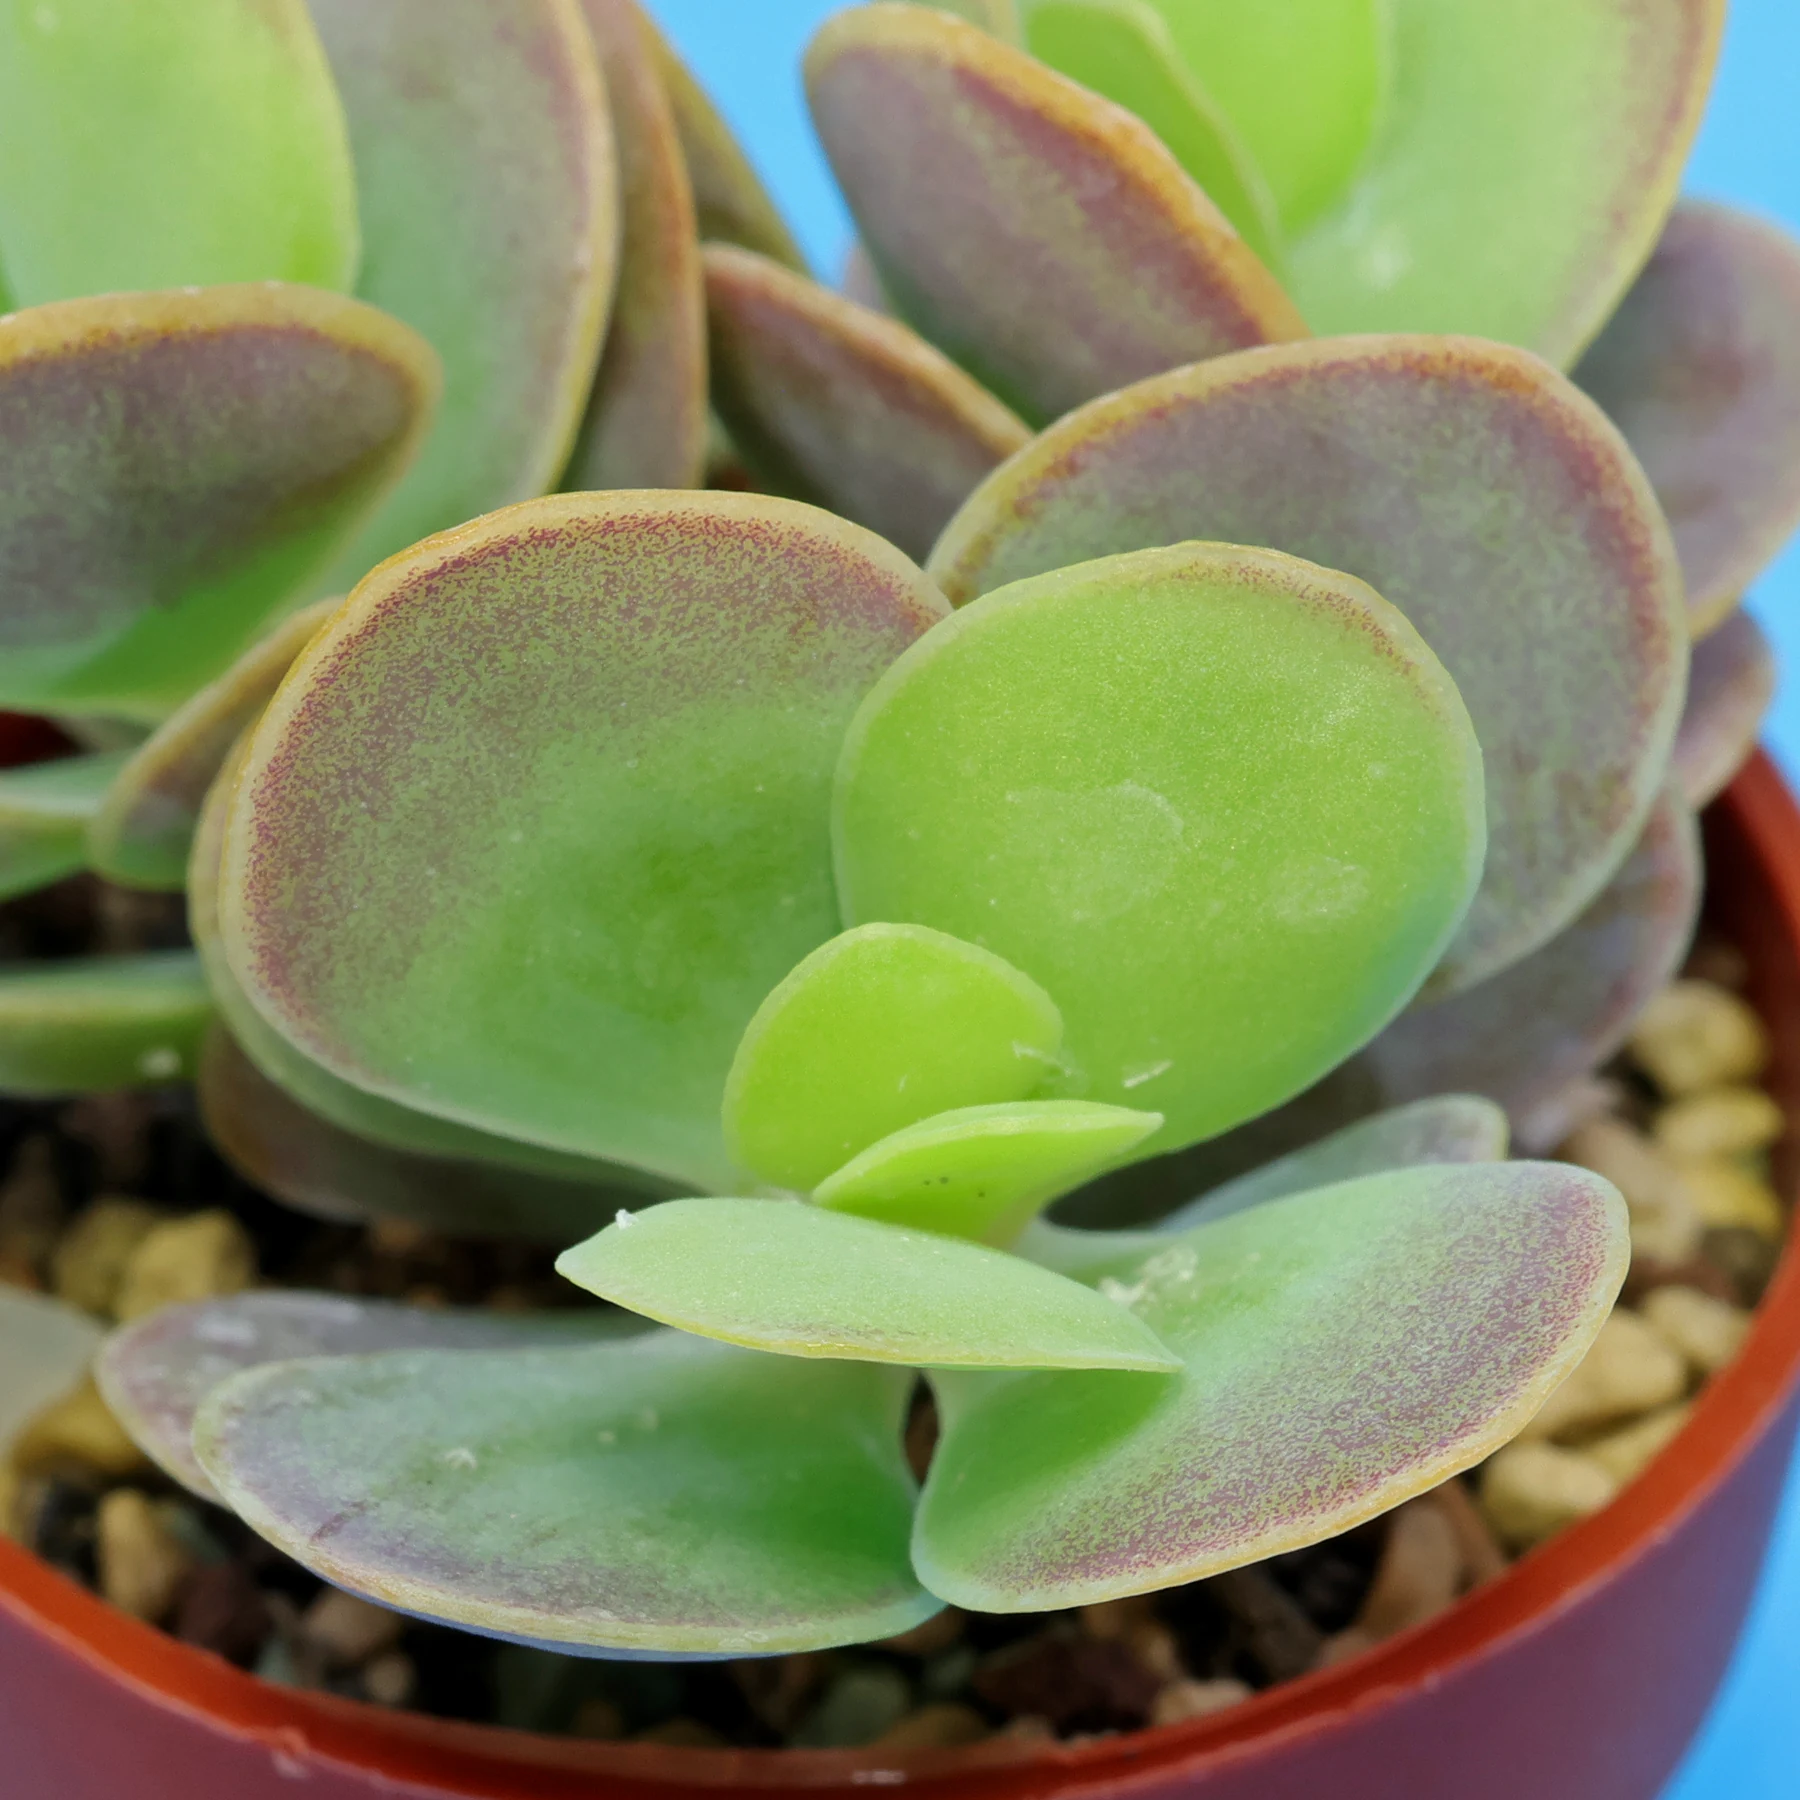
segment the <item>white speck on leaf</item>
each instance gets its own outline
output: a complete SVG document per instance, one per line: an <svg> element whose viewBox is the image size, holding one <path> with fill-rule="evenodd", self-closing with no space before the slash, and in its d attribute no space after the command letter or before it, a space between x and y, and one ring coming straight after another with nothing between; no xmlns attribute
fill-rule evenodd
<svg viewBox="0 0 1800 1800"><path fill-rule="evenodd" d="M473 1471L479 1467L479 1460L475 1452L467 1446L459 1446L444 1453L440 1459L444 1466L458 1470Z"/></svg>
<svg viewBox="0 0 1800 1800"><path fill-rule="evenodd" d="M630 1228L638 1222L635 1214L628 1210L621 1208L616 1213L614 1224L618 1229L623 1230Z"/></svg>
<svg viewBox="0 0 1800 1800"><path fill-rule="evenodd" d="M1127 1073L1121 1076L1121 1086L1128 1090L1137 1088L1167 1073L1173 1066L1172 1060L1165 1059L1161 1061Z"/></svg>

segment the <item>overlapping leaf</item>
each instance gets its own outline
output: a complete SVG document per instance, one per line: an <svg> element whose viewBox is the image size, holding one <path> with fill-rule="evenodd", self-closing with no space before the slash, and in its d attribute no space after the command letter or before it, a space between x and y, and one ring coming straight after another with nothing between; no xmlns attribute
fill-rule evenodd
<svg viewBox="0 0 1800 1800"><path fill-rule="evenodd" d="M60 759L0 772L0 899L26 893L81 870L87 860L87 831L130 752L114 751Z"/></svg>
<svg viewBox="0 0 1800 1800"><path fill-rule="evenodd" d="M201 1037L213 1009L197 957L187 951L170 951L9 966L0 972L0 1093L54 1095L192 1078Z"/></svg>
<svg viewBox="0 0 1800 1800"><path fill-rule="evenodd" d="M1672 772L1689 806L1702 808L1721 792L1752 752L1776 690L1777 672L1773 650L1751 614L1738 609L1694 647L1687 700L1672 755Z"/></svg>
<svg viewBox="0 0 1800 1800"><path fill-rule="evenodd" d="M85 1375L102 1339L102 1330L90 1317L63 1302L0 1282L0 1456L6 1455L17 1432L41 1409L77 1385Z"/></svg>

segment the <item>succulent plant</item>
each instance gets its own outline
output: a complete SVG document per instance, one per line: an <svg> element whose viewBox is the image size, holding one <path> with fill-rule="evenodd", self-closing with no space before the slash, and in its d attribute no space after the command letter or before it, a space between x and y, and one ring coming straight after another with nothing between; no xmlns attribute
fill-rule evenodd
<svg viewBox="0 0 1800 1800"><path fill-rule="evenodd" d="M737 1656L883 1637L950 1603L1005 1612L1137 1594L1316 1541L1446 1479L1514 1434L1590 1345L1624 1277L1623 1203L1599 1176L1505 1152L1554 1145L1565 1090L1611 1053L1684 951L1702 878L1693 816L1747 754L1772 684L1766 648L1734 601L1800 514L1800 250L1751 220L1670 200L1711 70L1717 3L1055 0L849 7L808 55L813 115L862 233L856 300L816 284L720 122L632 0L146 5L129 68L89 0L52 41L23 7L0 25L49 96L120 90L119 126L34 188L35 112L0 118L0 262L24 311L0 324L8 703L155 727L143 741L0 778L0 876L14 893L76 868L187 894L195 953L0 977L0 1080L33 1092L191 1073L225 1153L297 1207L559 1243L563 1273L613 1308L508 1320L260 1294L152 1316L113 1337L100 1365L112 1407L164 1467L333 1581L431 1619L598 1655ZM923 1370L941 1430L921 1491L901 1443ZM227 192L185 178L199 132L243 146ZM147 200L114 179L129 127Z"/></svg>

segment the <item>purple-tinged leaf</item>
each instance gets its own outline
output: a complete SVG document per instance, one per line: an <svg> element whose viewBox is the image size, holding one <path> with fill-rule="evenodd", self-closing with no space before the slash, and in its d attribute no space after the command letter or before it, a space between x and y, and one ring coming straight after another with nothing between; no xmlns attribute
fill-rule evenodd
<svg viewBox="0 0 1800 1800"><path fill-rule="evenodd" d="M1689 806L1702 809L1721 793L1752 753L1777 687L1777 670L1772 647L1751 614L1739 608L1693 647L1687 700L1672 755L1672 772Z"/></svg>

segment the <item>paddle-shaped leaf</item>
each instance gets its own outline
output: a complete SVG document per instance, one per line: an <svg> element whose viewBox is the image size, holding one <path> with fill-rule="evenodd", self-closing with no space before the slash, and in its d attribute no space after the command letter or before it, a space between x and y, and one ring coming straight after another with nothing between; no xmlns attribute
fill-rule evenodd
<svg viewBox="0 0 1800 1800"><path fill-rule="evenodd" d="M72 301L0 318L0 705L109 713L154 721L234 659L281 601L315 572L408 462L433 408L437 378L430 347L403 325L366 306L310 289L258 284Z"/></svg>
<svg viewBox="0 0 1800 1800"><path fill-rule="evenodd" d="M777 1186L805 1192L877 1140L950 1108L1023 1099L1055 1073L1063 1023L1051 996L997 955L937 931L911 925L871 924L837 936L807 957L765 1000L745 1030L726 1081L723 1118L727 1146L737 1163Z"/></svg>
<svg viewBox="0 0 1800 1800"><path fill-rule="evenodd" d="M935 1375L943 1429L917 1519L914 1554L922 1580L953 1604L1001 1612L1063 1607L1161 1588L1303 1546L1351 1528L1466 1468L1513 1435L1582 1356L1610 1310L1628 1265L1624 1204L1609 1183L1565 1165L1502 1163L1380 1174L1240 1212L1087 1271L1185 1356L1188 1370L1177 1379L1080 1373Z"/></svg>
<svg viewBox="0 0 1800 1800"><path fill-rule="evenodd" d="M694 196L700 240L733 244L770 257L801 272L806 262L791 233L731 131L699 83L665 37L657 33L656 44L663 82L671 105ZM656 25L645 15L654 33Z"/></svg>
<svg viewBox="0 0 1800 1800"><path fill-rule="evenodd" d="M957 1109L914 1124L871 1146L820 1185L813 1196L817 1205L895 1224L1003 1246L1011 1245L1039 1209L1122 1159L1162 1124L1162 1116L1081 1101L1051 1100Z"/></svg>
<svg viewBox="0 0 1800 1800"><path fill-rule="evenodd" d="M1498 1162L1506 1156L1509 1132L1506 1114L1492 1101L1469 1094L1437 1094L1360 1120L1223 1183L1164 1217L1151 1231L1101 1233L1064 1227L1042 1220L1031 1225L1015 1247L1017 1253L1062 1272L1075 1273L1104 1260L1138 1251L1147 1255L1165 1243L1169 1234L1293 1195L1367 1175L1429 1164Z"/></svg>
<svg viewBox="0 0 1800 1800"><path fill-rule="evenodd" d="M979 481L1031 436L1021 420L903 323L843 298L768 259L735 248L712 245L705 257L714 400L734 442L764 481L779 491L821 504L882 534L911 555L924 557L949 519Z"/></svg>
<svg viewBox="0 0 1800 1800"><path fill-rule="evenodd" d="M1068 568L994 593L953 616L902 658L870 695L846 737L833 825L845 917L917 920L993 950L1045 985L1064 1014L1066 1073L1044 1092L1158 1110L1168 1121L1148 1146L1169 1150L1227 1129L1302 1090L1387 1022L1427 975L1460 920L1481 870L1481 757L1454 684L1403 617L1361 582L1274 552L1188 543Z"/></svg>
<svg viewBox="0 0 1800 1800"><path fill-rule="evenodd" d="M1800 521L1800 244L1772 224L1723 207L1688 201L1673 213L1654 254L1574 374L1619 425L1648 473L1672 526L1687 582L1690 616L1696 637L1716 626Z"/></svg>
<svg viewBox="0 0 1800 1800"><path fill-rule="evenodd" d="M1000 1250L790 1201L719 1198L671 1201L639 1213L622 1212L615 1223L558 1258L557 1271L590 1292L684 1331L786 1356L963 1368L1169 1370L1181 1364L1134 1314L1091 1289Z"/></svg>
<svg viewBox="0 0 1800 1800"><path fill-rule="evenodd" d="M1054 69L1131 111L1148 125L1265 264L1278 268L1279 226L1268 181L1192 66L1184 60L1166 21L1149 0L1029 0L1025 41L1033 54Z"/></svg>
<svg viewBox="0 0 1800 1800"><path fill-rule="evenodd" d="M582 0L611 101L620 183L619 269L606 336L588 407L561 485L568 489L700 487L708 436L705 302L692 185L684 162L675 117L664 83L656 38L636 0Z"/></svg>
<svg viewBox="0 0 1800 1800"><path fill-rule="evenodd" d="M1739 609L1693 647L1687 700L1672 755L1671 770L1688 805L1702 809L1723 790L1753 751L1761 725L1774 698L1778 675L1773 650L1751 614Z"/></svg>
<svg viewBox="0 0 1800 1800"><path fill-rule="evenodd" d="M1684 799L1668 793L1655 808L1637 846L1603 891L1566 930L1528 957L1456 996L1402 1015L1364 1053L1391 1101L1451 1090L1484 1093L1505 1106L1528 1149L1552 1146L1563 1136L1555 1105L1563 1091L1617 1051L1643 1007L1677 972L1691 938L1701 892L1701 850L1693 816Z"/></svg>
<svg viewBox="0 0 1800 1800"><path fill-rule="evenodd" d="M831 772L848 718L878 673L944 611L938 593L900 553L857 528L806 507L754 495L571 495L523 504L426 543L378 569L308 649L255 732L227 833L220 924L230 970L258 1010L314 1062L379 1096L459 1122L721 1188L730 1181L718 1110L733 1051L758 1004L804 955L838 931L826 826Z"/></svg>
<svg viewBox="0 0 1800 1800"><path fill-rule="evenodd" d="M427 535L552 487L564 466L591 387L614 276L618 218L609 114L592 43L577 7L561 0L309 0L347 112L368 254L356 291L418 330L443 359L446 386L439 423L405 482L318 582L316 592L346 592L381 560Z"/></svg>
<svg viewBox="0 0 1800 1800"><path fill-rule="evenodd" d="M1221 352L1304 335L1305 325L1267 270L1149 128L1126 112L967 23L924 7L880 4L850 8L826 23L807 54L807 80L814 120L882 280L902 314L1028 419L1040 422L1132 380Z"/></svg>
<svg viewBox="0 0 1800 1800"><path fill-rule="evenodd" d="M5 1457L17 1432L42 1408L81 1382L103 1338L102 1329L90 1317L65 1303L0 1282L0 1458Z"/></svg>
<svg viewBox="0 0 1800 1800"><path fill-rule="evenodd" d="M483 1633L550 1644L565 1651L663 1656L772 1654L880 1638L918 1624L940 1606L914 1579L906 1551L914 1488L899 1447L911 1376L897 1369L765 1355L659 1331L615 1346L501 1353L400 1352L376 1357L290 1363L239 1375L208 1399L195 1426L195 1448L208 1477L252 1527L328 1580L396 1607Z"/></svg>
<svg viewBox="0 0 1800 1800"><path fill-rule="evenodd" d="M640 1205L646 1196L634 1173L565 1157L565 1169L532 1164L530 1147L485 1138L470 1155L399 1148L347 1130L307 1107L263 1074L223 1028L215 1026L203 1042L196 1079L201 1110L212 1143L248 1180L299 1210L336 1221L404 1220L452 1235L564 1245L594 1230L622 1206ZM421 1138L445 1123L416 1115L401 1131Z"/></svg>
<svg viewBox="0 0 1800 1800"><path fill-rule="evenodd" d="M205 796L237 740L267 704L302 647L341 601L327 598L292 615L242 655L228 670L189 699L125 760L87 828L87 851L95 871L109 880L130 886L177 892L184 884L195 829Z"/></svg>
<svg viewBox="0 0 1800 1800"><path fill-rule="evenodd" d="M1687 648L1680 576L1666 527L1641 471L1593 403L1531 355L1475 341L1395 337L1275 347L1177 371L1097 402L1053 427L977 489L934 552L931 567L953 602L1087 558L1192 538L1268 545L1359 576L1404 613L1458 682L1485 755L1489 846L1484 884L1434 989L1466 986L1536 948L1575 916L1624 858L1660 786L1681 703Z"/></svg>
<svg viewBox="0 0 1800 1800"><path fill-rule="evenodd" d="M355 276L359 249L355 187L342 110L304 0L58 0L52 5L13 0L0 10L0 248L13 305L28 306L110 292L270 280L347 290Z"/></svg>
<svg viewBox="0 0 1800 1800"><path fill-rule="evenodd" d="M174 1479L205 1499L219 1498L192 1450L192 1428L196 1413L211 1391L242 1370L309 1357L351 1356L398 1350L487 1350L578 1344L619 1337L641 1326L632 1316L600 1309L526 1314L424 1308L339 1295L290 1290L246 1293L196 1304L168 1307L112 1332L95 1363L95 1376L110 1410L141 1447Z"/></svg>
<svg viewBox="0 0 1800 1800"><path fill-rule="evenodd" d="M1393 90L1385 119L1348 189L1326 215L1290 240L1287 271L1300 308L1321 334L1391 331L1465 332L1525 346L1562 365L1572 361L1611 313L1653 245L1667 213L1711 82L1725 0L1485 0L1476 5L1393 0ZM1252 17L1284 10L1260 5L1190 10ZM1279 114L1285 64L1264 89Z"/></svg>
<svg viewBox="0 0 1800 1800"><path fill-rule="evenodd" d="M87 859L87 831L130 753L117 750L67 758L0 772L0 900L26 893L81 870Z"/></svg>
<svg viewBox="0 0 1800 1800"><path fill-rule="evenodd" d="M164 1083L192 1077L202 1033L212 1009L197 956L183 950L8 966L0 972L0 1092L27 1096L97 1091L144 1083Z"/></svg>

